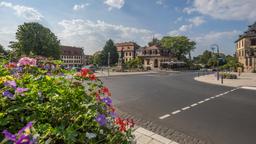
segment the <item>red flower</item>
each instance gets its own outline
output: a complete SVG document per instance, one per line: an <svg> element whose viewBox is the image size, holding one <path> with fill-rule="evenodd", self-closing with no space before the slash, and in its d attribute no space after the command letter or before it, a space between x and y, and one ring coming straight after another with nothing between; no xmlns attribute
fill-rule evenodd
<svg viewBox="0 0 256 144"><path fill-rule="evenodd" d="M96 78L95 74L90 74L92 75L89 75L90 80L93 80L91 81L96 80Z"/></svg>
<svg viewBox="0 0 256 144"><path fill-rule="evenodd" d="M111 93L110 93L108 88L106 87L102 87L101 89L102 93L103 93L108 96L111 96Z"/></svg>
<svg viewBox="0 0 256 144"><path fill-rule="evenodd" d="M135 124L133 119L127 119L127 121L130 126L130 127L134 127Z"/></svg>
<svg viewBox="0 0 256 144"><path fill-rule="evenodd" d="M83 68L81 70L81 76L83 77L87 77L87 76L90 71L89 69Z"/></svg>

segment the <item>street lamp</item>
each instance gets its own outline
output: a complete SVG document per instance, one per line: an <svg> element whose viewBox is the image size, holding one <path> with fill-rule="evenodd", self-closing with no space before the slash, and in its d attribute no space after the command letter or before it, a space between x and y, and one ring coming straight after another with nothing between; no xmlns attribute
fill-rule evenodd
<svg viewBox="0 0 256 144"><path fill-rule="evenodd" d="M217 44L213 44L212 43L211 48L213 51L214 52L215 47L217 50L217 80L219 80L219 46Z"/></svg>

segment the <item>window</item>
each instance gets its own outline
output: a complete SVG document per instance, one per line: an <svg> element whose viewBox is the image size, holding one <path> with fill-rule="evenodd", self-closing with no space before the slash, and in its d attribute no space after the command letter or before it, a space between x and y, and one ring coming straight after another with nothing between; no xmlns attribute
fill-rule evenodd
<svg viewBox="0 0 256 144"><path fill-rule="evenodd" d="M150 61L151 60L147 59L147 65L150 65Z"/></svg>
<svg viewBox="0 0 256 144"><path fill-rule="evenodd" d="M252 39L251 40L251 45L254 46L256 45L256 38Z"/></svg>

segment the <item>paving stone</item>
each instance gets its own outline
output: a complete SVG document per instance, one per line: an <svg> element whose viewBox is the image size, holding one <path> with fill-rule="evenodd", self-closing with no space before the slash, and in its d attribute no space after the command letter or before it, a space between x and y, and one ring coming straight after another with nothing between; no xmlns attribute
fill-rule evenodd
<svg viewBox="0 0 256 144"><path fill-rule="evenodd" d="M141 127L136 130L136 131L143 134L148 136L152 136L154 133Z"/></svg>
<svg viewBox="0 0 256 144"><path fill-rule="evenodd" d="M134 133L133 131L133 133L135 137L135 141L142 136L144 135L140 133L135 131Z"/></svg>
<svg viewBox="0 0 256 144"><path fill-rule="evenodd" d="M168 144L180 144L174 141L173 141Z"/></svg>
<svg viewBox="0 0 256 144"><path fill-rule="evenodd" d="M156 140L153 140L148 143L149 144L164 144Z"/></svg>
<svg viewBox="0 0 256 144"><path fill-rule="evenodd" d="M152 140L152 138L148 136L144 135L143 135L137 139L137 143L147 144L148 143Z"/></svg>
<svg viewBox="0 0 256 144"><path fill-rule="evenodd" d="M153 137L151 138L153 138L165 144L167 144L171 142L172 141L160 135L156 134L155 134L151 136Z"/></svg>

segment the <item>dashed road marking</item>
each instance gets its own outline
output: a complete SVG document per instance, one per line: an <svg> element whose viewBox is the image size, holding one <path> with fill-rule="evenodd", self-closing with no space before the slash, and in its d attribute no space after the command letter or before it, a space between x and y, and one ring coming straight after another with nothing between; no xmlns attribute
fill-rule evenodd
<svg viewBox="0 0 256 144"><path fill-rule="evenodd" d="M171 115L168 114L164 115L158 118L160 119L164 119L170 116Z"/></svg>
<svg viewBox="0 0 256 144"><path fill-rule="evenodd" d="M199 104L195 103L190 106L193 107Z"/></svg>
<svg viewBox="0 0 256 144"><path fill-rule="evenodd" d="M205 102L209 101L213 99L227 94L236 90L240 89L240 87L233 89L217 95L215 96L210 97L200 101L196 103L191 104L190 106L184 107L182 109L174 111L171 113L173 115L180 113L182 111L184 111L196 106L197 106ZM164 115L158 118L160 119L161 119L161 120L171 116L170 114L166 114L167 115ZM256 91L256 88L255 89Z"/></svg>
<svg viewBox="0 0 256 144"><path fill-rule="evenodd" d="M171 113L174 115L178 113L182 111L181 110L177 110Z"/></svg>
<svg viewBox="0 0 256 144"><path fill-rule="evenodd" d="M190 107L189 106L187 107L182 108L183 111L189 109Z"/></svg>

